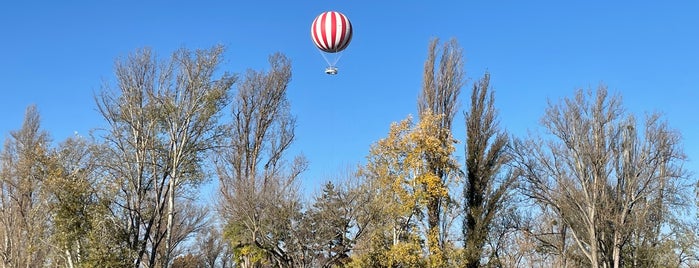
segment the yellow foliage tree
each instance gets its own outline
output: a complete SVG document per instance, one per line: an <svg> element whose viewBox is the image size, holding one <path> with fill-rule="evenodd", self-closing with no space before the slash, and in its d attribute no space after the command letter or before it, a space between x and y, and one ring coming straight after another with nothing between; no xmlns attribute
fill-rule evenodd
<svg viewBox="0 0 699 268"><path fill-rule="evenodd" d="M372 146L367 164L361 173L373 187L377 209L381 210L384 224L373 230L373 245L365 257L381 255L384 262L366 264L390 267L420 267L424 266L435 267L445 267L445 254L439 244L440 231L428 227L426 214L428 203L436 199L450 200L449 185L455 181L458 164L453 155L456 141L449 130L440 127L440 121L443 115L437 115L427 112L420 116L420 121L415 125L411 117L391 125L388 136ZM451 176L447 176L448 180L444 180L431 168L436 163Z"/></svg>

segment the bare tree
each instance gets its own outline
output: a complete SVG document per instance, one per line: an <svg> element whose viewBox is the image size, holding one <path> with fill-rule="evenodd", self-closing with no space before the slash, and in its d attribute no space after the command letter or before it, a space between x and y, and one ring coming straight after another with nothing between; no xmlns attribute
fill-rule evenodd
<svg viewBox="0 0 699 268"><path fill-rule="evenodd" d="M203 267L203 261L200 257L190 253L185 255L178 256L174 258L171 267L176 268L198 268Z"/></svg>
<svg viewBox="0 0 699 268"><path fill-rule="evenodd" d="M212 224L205 227L198 235L196 239L195 249L196 255L201 258L205 268L229 268L233 267L233 262L234 258L231 245L224 237L224 234L218 226Z"/></svg>
<svg viewBox="0 0 699 268"><path fill-rule="evenodd" d="M184 248L178 247L182 244L192 238L197 234L202 231L210 224L209 220L209 209L196 203L196 201L188 198L178 199L178 208L173 219L174 224L172 227L172 244L169 256L177 256L185 253L191 251L191 247ZM166 254L163 253L158 255L158 262L163 266L166 261ZM165 230L160 231L165 233Z"/></svg>
<svg viewBox="0 0 699 268"><path fill-rule="evenodd" d="M549 107L542 121L543 125L551 135L549 140L533 140L516 143L517 163L525 181L524 192L542 206L550 208L562 225L566 227L577 249L591 267L618 267L631 264L631 258L623 253L629 248L631 235L642 228L639 224L655 226L655 230L648 235L657 237L663 232L660 227L667 225L667 207L671 197L681 193L675 190L684 173L682 166L684 157L679 146L679 134L668 127L657 115L650 115L642 126L637 124L632 116L625 116L619 97L608 97L606 87L600 86L594 95L578 91L574 99L566 99L560 104ZM635 129L643 129L643 135L638 135Z"/></svg>
<svg viewBox="0 0 699 268"><path fill-rule="evenodd" d="M233 243L234 249L241 256L240 260L242 267L256 267L268 262L277 266L290 266L293 261L284 242L288 240L292 229L293 219L297 219L301 210L301 206L297 192L296 180L299 174L305 170L307 164L303 157L297 157L289 164L286 160L285 154L294 140L295 118L291 115L286 93L287 87L291 77L291 65L288 59L280 53L270 56L271 71L267 72L248 71L243 82L239 85L237 95L233 105L230 138L220 154L218 168L221 196L220 203L221 215L225 222L228 236Z"/></svg>
<svg viewBox="0 0 699 268"><path fill-rule="evenodd" d="M455 38L444 44L441 49L436 48L440 40L434 38L430 43L428 49L428 55L424 66L422 90L418 98L418 113L422 114L426 112L430 112L436 115L443 115L440 123L440 127L451 130L454 117L459 107L459 97L464 80L463 52ZM438 59L437 55L441 50L441 54ZM436 71L434 67L438 67Z"/></svg>
<svg viewBox="0 0 699 268"><path fill-rule="evenodd" d="M462 231L465 239L465 267L479 267L488 237L495 229L496 217L507 209L506 204L516 178L511 172L503 171L512 159L507 151L508 141L506 134L499 129L497 121L497 113L494 106L494 94L490 87L490 76L487 72L482 79L473 85L470 111L465 114L466 122L466 181L463 191L465 200L464 201L465 217ZM491 259L497 258L497 248L493 248ZM504 235L508 228L503 225L499 235Z"/></svg>
<svg viewBox="0 0 699 268"><path fill-rule="evenodd" d="M202 155L218 144L219 139L224 132L218 123L218 118L222 109L228 104L228 91L237 79L225 73L221 78L214 80L214 74L222 59L223 47L219 46L209 50L199 50L194 53L184 49L174 53L172 65L178 72L171 78L166 69L164 80L173 82L160 87L153 99L161 106L160 121L163 126L167 141L167 149L165 157L168 161L164 176L169 176L168 187L167 221L166 228L164 268L168 265L171 252L178 241L173 241L172 237L175 213L176 187L182 184L191 183L197 184L202 178ZM186 228L194 228L190 232L196 229L197 222L192 222ZM180 234L179 239L184 239L187 235ZM202 221L204 217L195 217ZM182 221L189 217L181 217Z"/></svg>
<svg viewBox="0 0 699 268"><path fill-rule="evenodd" d="M214 78L223 53L223 48L219 46L208 50L191 51L184 49L175 52L169 62L158 62L148 49L141 50L116 64L117 90L104 89L97 99L99 111L110 126L104 138L110 149L112 158L104 161L110 181L116 194L113 209L115 221L127 234L123 245L132 251L127 258L132 260L135 266L144 264L148 267L155 267L156 261L161 260L160 266L168 267L174 246L179 242L173 240L174 229L184 217L177 217L179 207L175 202L203 179L203 154L216 145L221 134L217 119L221 110L227 103L228 92L236 78L225 73L220 78Z"/></svg>
<svg viewBox="0 0 699 268"><path fill-rule="evenodd" d="M50 140L48 133L40 129L40 119L39 114L35 106L29 106L26 111L23 125L19 130L11 132L0 155L0 240L0 258L3 267L40 267L47 264L49 251L49 226L48 199L45 195L44 182L49 176L48 151Z"/></svg>
<svg viewBox="0 0 699 268"><path fill-rule="evenodd" d="M424 66L423 79L423 87L418 99L418 112L421 119L429 114L440 116L437 132L432 134L438 139L444 149L453 146L454 140L449 137L452 130L452 122L459 105L458 100L464 81L463 60L462 50L454 38L443 45L439 59L439 63L436 62L439 51L437 47L438 40L434 39L429 43L428 56ZM449 196L436 195L428 198L427 211L428 231L431 237L428 242L428 250L444 261L445 241L447 237L450 220L445 218L448 214L449 210L453 208L455 204ZM448 187L449 176L455 176L444 163L442 155L432 154L428 152L425 156L428 169L440 179L441 187ZM434 68L438 65L437 71Z"/></svg>

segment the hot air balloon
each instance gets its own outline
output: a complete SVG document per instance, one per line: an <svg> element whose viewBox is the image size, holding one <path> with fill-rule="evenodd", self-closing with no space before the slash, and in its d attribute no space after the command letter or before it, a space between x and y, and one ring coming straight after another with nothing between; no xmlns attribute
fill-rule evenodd
<svg viewBox="0 0 699 268"><path fill-rule="evenodd" d="M321 53L321 54L328 64L325 73L331 75L337 74L337 69L335 66L341 57L341 53L349 44L352 38L352 26L348 18L340 12L333 11L329 11L321 14L316 17L311 26L311 36L314 43Z"/></svg>

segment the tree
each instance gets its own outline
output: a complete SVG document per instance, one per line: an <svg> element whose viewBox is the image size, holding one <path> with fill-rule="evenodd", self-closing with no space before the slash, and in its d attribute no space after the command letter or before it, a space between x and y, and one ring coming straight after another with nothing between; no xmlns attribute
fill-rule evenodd
<svg viewBox="0 0 699 268"><path fill-rule="evenodd" d="M218 226L210 224L197 234L194 251L201 258L205 268L228 268L233 267L233 259L234 261L231 245L224 237L222 231Z"/></svg>
<svg viewBox="0 0 699 268"><path fill-rule="evenodd" d="M110 257L99 254L100 244L104 243L106 239L102 237L98 240L92 239L98 220L108 214L100 201L98 179L98 163L96 157L99 153L96 146L83 137L75 136L67 139L60 144L57 149L50 154L50 176L44 184L50 197L49 202L52 219L52 240L62 256L66 267L83 267L92 260L100 259L105 261Z"/></svg>
<svg viewBox="0 0 699 268"><path fill-rule="evenodd" d="M465 114L466 122L466 181L463 191L465 215L463 229L466 267L479 267L487 240L493 229L496 218L505 211L508 197L516 178L512 173L502 174L505 167L509 164L511 157L507 151L508 139L505 133L499 130L497 123L497 113L494 106L494 94L490 88L490 76L487 72L480 81L474 84L471 96L471 107L469 112ZM493 257L497 256L497 252L492 252ZM507 231L503 229L501 233Z"/></svg>
<svg viewBox="0 0 699 268"><path fill-rule="evenodd" d="M443 267L455 260L455 249L450 235L459 205L450 192L452 186L461 176L453 154L456 141L452 135L452 123L459 105L459 95L464 82L463 60L462 51L455 39L444 44L442 48L438 48L439 40L435 39L430 42L423 72L423 85L417 103L419 121L414 124L411 118L392 125L387 137L373 145L366 165L361 172L366 179L366 184L376 189L374 194L375 210L384 212L380 217L390 224L371 231L370 240L361 245L367 247L372 249L362 260L362 265L377 266L410 265L427 265L431 267Z"/></svg>
<svg viewBox="0 0 699 268"><path fill-rule="evenodd" d="M238 90L232 109L229 138L219 153L217 168L221 190L220 214L225 222L225 234L232 242L235 254L243 267L257 267L266 262L278 266L290 266L293 262L292 257L286 249L285 242L290 240L294 222L300 216L301 206L297 193L296 178L306 169L307 163L303 157L296 157L290 164L286 160L285 154L294 140L295 119L291 114L286 92L291 76L291 65L288 59L281 54L273 54L269 60L272 69L268 72L248 71L243 82L239 85Z"/></svg>
<svg viewBox="0 0 699 268"><path fill-rule="evenodd" d="M50 139L48 133L41 129L39 113L35 106L29 106L26 111L22 126L19 130L11 132L0 155L0 240L0 256L2 263L2 267L40 267L46 265L49 259L50 245L45 242L50 238L48 197L44 188L44 183L49 176L50 168L48 157Z"/></svg>
<svg viewBox="0 0 699 268"><path fill-rule="evenodd" d="M459 104L458 100L464 81L463 61L462 50L455 39L444 44L439 59L439 68L435 70L438 51L437 47L438 39L434 39L429 43L428 56L424 66L422 90L418 99L418 112L421 120L432 115L440 116L437 129L434 134L438 139L442 148L446 149L453 145L454 141L444 132L451 132L453 120ZM440 259L436 262L444 262L445 241L448 231L447 220L448 211L453 208L454 204L451 197L447 195L437 195L428 197L427 204L427 217L429 233L428 240L428 249L434 258ZM425 157L427 167L439 180L440 187L447 188L446 184L454 174L442 159L443 155L432 155L428 153Z"/></svg>
<svg viewBox="0 0 699 268"><path fill-rule="evenodd" d="M379 222L386 223L368 235L378 244L367 257L371 258L371 254L379 254L376 259L384 261L375 265L390 267L397 265L428 265L438 267L446 265L446 261L439 247L435 247L428 251L429 241L436 242L438 234L429 228L429 221L425 219L430 201L436 198L447 198L449 181L444 182L432 169L429 161L438 160L444 174L452 174L458 170L458 165L453 155L455 141L451 136L451 132L441 128L440 124L442 116L425 113L417 125L413 125L411 118L392 124L388 136L373 145L366 165L362 171L377 196L373 201L379 203L374 205L383 215ZM452 140L450 146L444 147L441 140ZM447 240L444 247L451 250L452 241ZM444 137L435 136L435 133L441 133ZM423 244L426 237L428 244ZM423 252L430 252L425 256Z"/></svg>
<svg viewBox="0 0 699 268"><path fill-rule="evenodd" d="M203 262L200 257L192 254L188 254L184 255L178 256L177 257L173 259L173 262L172 267L175 268L197 268L204 267Z"/></svg>
<svg viewBox="0 0 699 268"><path fill-rule="evenodd" d="M138 51L116 65L117 90L104 89L97 99L99 111L109 125L104 139L110 151L103 163L107 168L107 181L111 183L114 195L113 211L117 228L125 233L123 247L131 251L124 257L138 267L142 262L151 268L157 263L166 268L170 261L170 256L178 242L173 237L175 227L190 228L182 225L184 217L176 217L182 207L175 204L202 181L204 172L202 162L204 154L215 146L222 132L217 120L221 110L228 102L228 92L237 78L226 73L215 79L216 71L222 61L223 47L219 46L208 50L198 50L194 52L185 49L177 50L169 62L158 62L148 48Z"/></svg>
<svg viewBox="0 0 699 268"><path fill-rule="evenodd" d="M308 226L312 226L310 234L314 236L310 244L318 246L313 249L313 254L317 255L319 266L327 267L348 262L349 258L349 251L352 246L353 241L346 236L350 231L353 226L352 218L349 214L352 208L348 206L347 194L337 190L333 183L328 182L323 186L321 195L316 198L311 209L308 213L309 214Z"/></svg>
<svg viewBox="0 0 699 268"><path fill-rule="evenodd" d="M368 229L381 223L376 222L376 211L372 211L370 204L371 196L359 181L357 172L348 170L333 182L329 181L324 184L320 194L316 196L310 207L305 213L305 220L300 227L307 230L303 237L300 241L310 253L306 258L310 267L343 267L353 261L352 255L358 241L366 237Z"/></svg>
<svg viewBox="0 0 699 268"><path fill-rule="evenodd" d="M679 146L679 134L671 129L655 114L648 116L642 125L636 123L634 117L625 115L619 96L608 97L606 87L600 86L594 95L579 90L573 99L566 98L561 104L550 105L542 121L543 125L550 134L549 140L535 139L517 142L515 148L517 165L522 173L524 193L537 202L543 211L550 211L556 215L556 222L565 227L585 262L592 267L620 267L626 265L662 265L657 262L639 264L633 254L624 253L637 247L653 249L634 242L636 235L659 243L665 226L669 226L670 206L676 201L675 196L683 196L678 186L685 173L682 167L684 157ZM663 254L674 254L672 250L644 258L657 259ZM637 129L642 129L643 136L638 134ZM649 228L654 231L645 232Z"/></svg>
<svg viewBox="0 0 699 268"><path fill-rule="evenodd" d="M429 112L436 115L443 115L439 123L440 128L451 130L454 117L459 107L459 97L464 81L463 58L463 53L455 38L443 44L440 57L438 59L437 55L440 51L437 47L439 40L433 38L428 47L428 55L424 65L422 89L418 98L418 113L421 115ZM440 62L436 71L435 68L437 65L437 58Z"/></svg>
<svg viewBox="0 0 699 268"><path fill-rule="evenodd" d="M168 266L173 245L185 238L187 232L180 234L179 240L173 241L172 236L175 213L176 187L189 183L197 184L202 178L202 155L217 146L219 138L225 133L218 123L218 118L222 110L228 103L228 92L237 79L225 73L221 78L213 79L214 74L222 59L223 47L219 46L208 51L204 50L197 50L193 55L190 51L182 49L173 55L173 67L179 70L175 77L163 77L167 80L174 80L174 85L161 87L156 93L154 100L161 106L161 112L157 114L167 136L166 153L165 157L168 161L164 176L169 176L167 195L167 216L164 267ZM192 222L184 226L194 228L188 232L193 232L199 222ZM189 219L193 217L182 217L180 222ZM203 216L198 219L203 220Z"/></svg>

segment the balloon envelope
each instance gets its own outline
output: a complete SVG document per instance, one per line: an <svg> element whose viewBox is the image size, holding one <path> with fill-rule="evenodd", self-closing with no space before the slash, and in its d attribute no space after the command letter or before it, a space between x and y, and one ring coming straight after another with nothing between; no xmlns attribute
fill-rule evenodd
<svg viewBox="0 0 699 268"><path fill-rule="evenodd" d="M314 43L320 50L330 53L335 53L344 50L349 44L352 38L352 26L348 18L340 12L328 11L317 16L313 22L311 28L311 36Z"/></svg>

